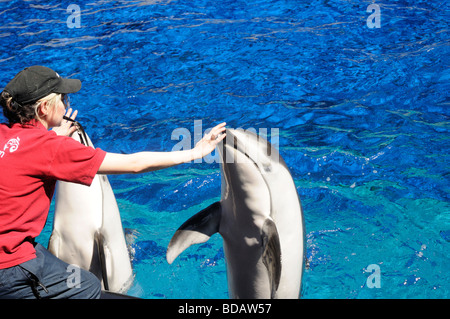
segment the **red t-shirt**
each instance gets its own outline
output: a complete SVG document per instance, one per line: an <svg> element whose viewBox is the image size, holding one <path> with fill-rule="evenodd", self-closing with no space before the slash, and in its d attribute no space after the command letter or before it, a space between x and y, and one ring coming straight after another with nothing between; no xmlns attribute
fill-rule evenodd
<svg viewBox="0 0 450 319"><path fill-rule="evenodd" d="M10 126L0 123L0 269L11 267L32 259L36 257L33 241L40 233L45 225L57 180L69 181L86 185L90 185L106 154L103 150L84 146L70 137L58 136L54 131L48 131L39 121L32 121L24 125L16 124Z"/></svg>

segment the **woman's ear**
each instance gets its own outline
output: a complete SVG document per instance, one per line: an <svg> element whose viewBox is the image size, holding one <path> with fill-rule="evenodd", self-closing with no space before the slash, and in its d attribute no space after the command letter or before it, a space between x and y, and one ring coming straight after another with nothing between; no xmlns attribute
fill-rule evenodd
<svg viewBox="0 0 450 319"><path fill-rule="evenodd" d="M40 118L47 116L49 112L49 103L46 101L42 101L38 107L38 114Z"/></svg>

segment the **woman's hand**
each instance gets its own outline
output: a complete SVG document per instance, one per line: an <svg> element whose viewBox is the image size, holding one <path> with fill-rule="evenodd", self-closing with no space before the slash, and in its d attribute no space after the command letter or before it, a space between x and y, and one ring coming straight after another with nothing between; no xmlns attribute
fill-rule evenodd
<svg viewBox="0 0 450 319"><path fill-rule="evenodd" d="M57 135L70 136L77 130L77 128L73 123L73 122L63 119L60 126L56 127L52 129ZM76 117L78 112L76 109L72 114L72 110L73 109L69 108L66 113L65 116L70 117L74 121Z"/></svg>
<svg viewBox="0 0 450 319"><path fill-rule="evenodd" d="M226 130L225 126L226 124L225 122L216 126L197 143L192 151L193 151L193 155L194 159L199 159L209 154L216 148L217 144L221 142L225 138L226 134L225 132Z"/></svg>

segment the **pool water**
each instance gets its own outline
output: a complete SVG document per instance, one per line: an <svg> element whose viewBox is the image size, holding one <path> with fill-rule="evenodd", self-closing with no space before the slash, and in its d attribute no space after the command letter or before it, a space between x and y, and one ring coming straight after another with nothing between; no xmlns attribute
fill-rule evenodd
<svg viewBox="0 0 450 319"><path fill-rule="evenodd" d="M49 66L65 77L80 78L83 84L82 91L71 96L71 103L79 112L78 120L82 123L96 146L111 152L170 151L179 141L171 135L178 128L203 131L222 121L232 128L279 129L279 149L291 171L303 206L307 237L308 266L303 275L302 298L450 298L450 218L449 183L450 161L449 48L448 3L444 1L377 1L380 20L370 15L378 11L367 10L372 1L315 0L311 1L271 0L228 1L182 0L106 1L79 2L80 18L70 16L71 1L0 1L0 36L3 48L0 52L0 87L4 87L15 74L26 66L37 64ZM166 248L175 230L189 217L220 198L220 176L218 163L189 163L145 175L109 176L118 201L124 226L135 234L133 267L137 276L129 294L145 298L227 298L226 267L220 234L214 235L207 243L189 248L170 266L165 260ZM37 240L46 245L51 232L52 210L47 225Z"/></svg>

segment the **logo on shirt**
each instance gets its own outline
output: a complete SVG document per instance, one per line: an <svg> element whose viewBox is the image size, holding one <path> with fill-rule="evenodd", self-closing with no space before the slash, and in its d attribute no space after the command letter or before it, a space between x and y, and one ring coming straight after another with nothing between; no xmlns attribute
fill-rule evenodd
<svg viewBox="0 0 450 319"><path fill-rule="evenodd" d="M18 136L17 138L13 138L11 139L4 145L3 150L0 150L0 158L3 158L7 151L9 150L10 154L11 153L15 152L18 148L20 143L20 139Z"/></svg>

